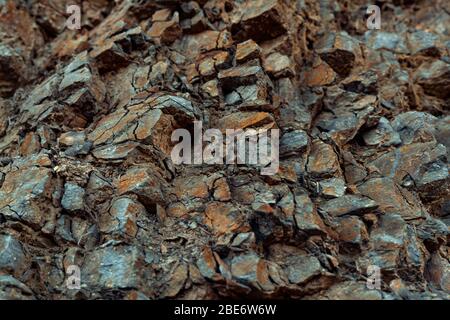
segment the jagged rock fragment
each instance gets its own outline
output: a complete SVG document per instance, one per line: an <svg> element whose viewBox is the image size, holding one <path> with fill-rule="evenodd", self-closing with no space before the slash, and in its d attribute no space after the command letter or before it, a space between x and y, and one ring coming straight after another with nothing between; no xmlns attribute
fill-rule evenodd
<svg viewBox="0 0 450 320"><path fill-rule="evenodd" d="M319 208L325 211L334 216L352 215L356 215L361 214L372 211L378 207L377 203L371 199L367 197L356 195L345 195L338 198L332 199L320 204Z"/></svg>

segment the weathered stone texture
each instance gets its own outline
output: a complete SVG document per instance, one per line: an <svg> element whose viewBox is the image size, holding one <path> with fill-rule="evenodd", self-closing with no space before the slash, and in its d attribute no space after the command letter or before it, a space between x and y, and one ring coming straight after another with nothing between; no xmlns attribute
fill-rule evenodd
<svg viewBox="0 0 450 320"><path fill-rule="evenodd" d="M450 70L449 5L444 1L375 1L382 6L382 30L367 30L365 1L263 0L77 1L82 7L81 30L68 30L64 13L70 1L30 0L0 0L0 299L371 299L450 299L450 179L449 175L450 137ZM224 135L228 129L249 130L251 140L256 132L279 129L279 170L273 175L261 175L260 165L207 163L177 164L172 158L174 129L195 135L200 120L203 132L211 128ZM67 267L75 265L81 269L81 290L67 288ZM381 288L369 291L365 283L372 265L381 268Z"/></svg>

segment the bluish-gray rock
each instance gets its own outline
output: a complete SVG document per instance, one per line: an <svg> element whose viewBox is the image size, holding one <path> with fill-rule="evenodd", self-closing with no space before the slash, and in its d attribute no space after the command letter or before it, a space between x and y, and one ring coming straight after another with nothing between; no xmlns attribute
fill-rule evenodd
<svg viewBox="0 0 450 320"><path fill-rule="evenodd" d="M61 202L63 208L69 211L78 211L84 209L84 202L85 190L78 185L72 182L67 182L64 186L64 193Z"/></svg>
<svg viewBox="0 0 450 320"><path fill-rule="evenodd" d="M15 273L20 275L27 267L26 261L26 257L21 243L10 235L0 235L0 270Z"/></svg>
<svg viewBox="0 0 450 320"><path fill-rule="evenodd" d="M306 132L302 130L295 130L286 133L281 137L280 144L280 156L287 156L296 155L300 154L305 151L307 147L309 142L309 138Z"/></svg>

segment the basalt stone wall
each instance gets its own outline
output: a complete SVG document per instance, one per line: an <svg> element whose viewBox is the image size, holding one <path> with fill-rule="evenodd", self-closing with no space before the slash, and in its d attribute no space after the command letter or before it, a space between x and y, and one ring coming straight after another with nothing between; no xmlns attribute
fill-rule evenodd
<svg viewBox="0 0 450 320"><path fill-rule="evenodd" d="M381 29L368 30L367 1L259 0L203 0L107 1L0 0L0 299L208 299L233 298L350 299L449 299L450 290L449 238L450 210L448 163L450 140L449 100L450 96L450 4L445 0L375 1L381 9ZM207 129L280 129L280 167L276 175L262 175L258 167L232 164L174 164L171 157L173 130L186 129L191 133L197 120ZM81 8L80 29L69 30L66 7L74 2ZM81 276L77 289L70 285L71 276ZM378 284L368 285L379 274Z"/></svg>

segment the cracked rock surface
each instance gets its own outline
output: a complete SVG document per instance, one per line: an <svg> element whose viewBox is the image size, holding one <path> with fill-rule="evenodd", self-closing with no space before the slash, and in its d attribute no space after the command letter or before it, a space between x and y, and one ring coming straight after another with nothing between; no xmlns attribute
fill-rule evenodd
<svg viewBox="0 0 450 320"><path fill-rule="evenodd" d="M278 298L301 299L450 299L450 180L449 176L450 128L450 4L446 0L381 1L382 30L366 30L366 1L216 0L180 1L82 0L81 30L67 30L65 10L70 1L4 0L0 2L0 299L163 299ZM201 121L204 129L280 129L280 169L274 176L261 175L258 167L238 165L177 165L171 161L172 132L177 129L193 130L195 121ZM67 287L68 266L79 267L82 287L75 289ZM370 290L366 284L372 266L380 268L381 287Z"/></svg>

